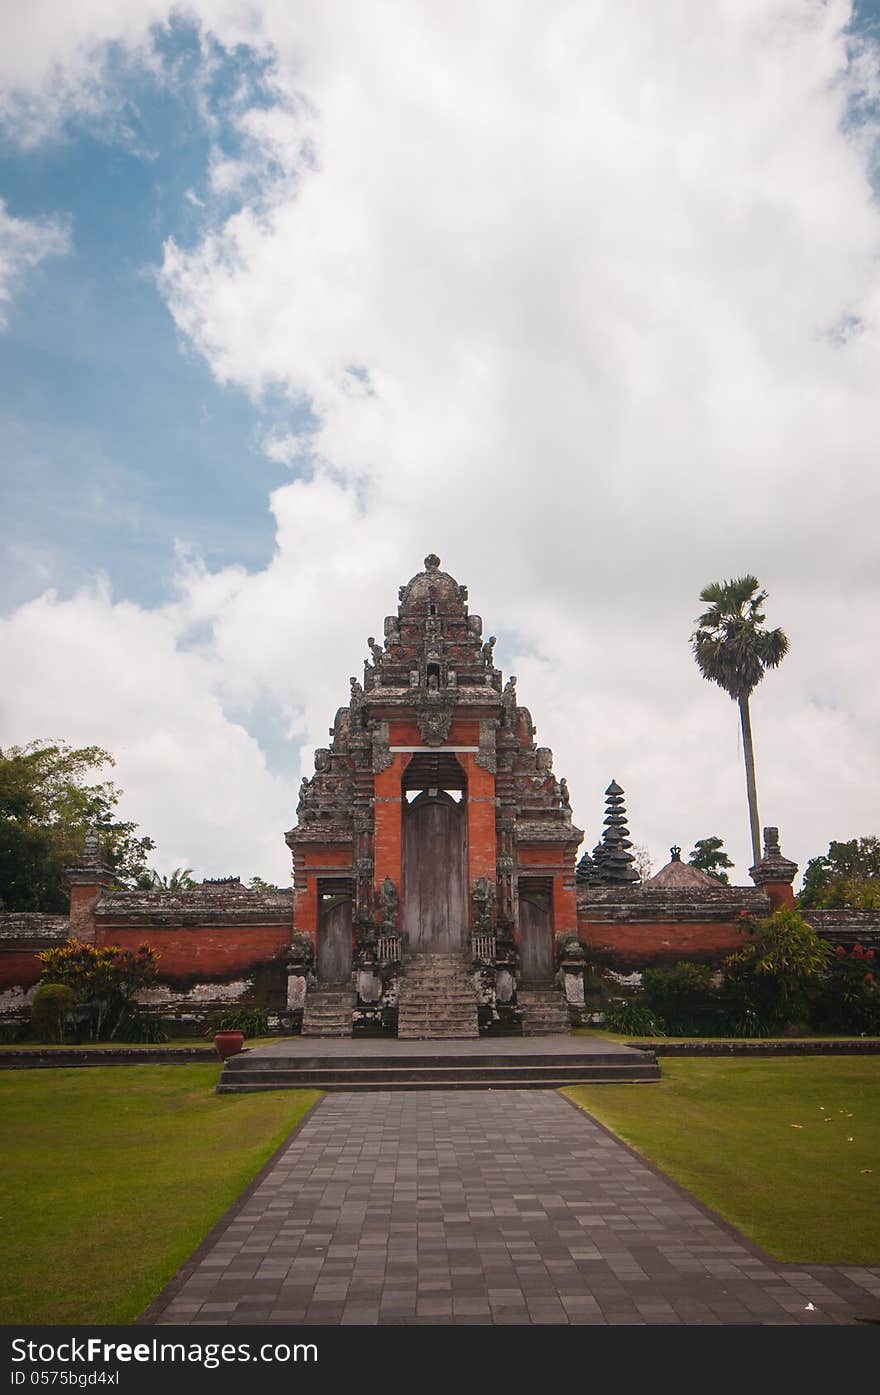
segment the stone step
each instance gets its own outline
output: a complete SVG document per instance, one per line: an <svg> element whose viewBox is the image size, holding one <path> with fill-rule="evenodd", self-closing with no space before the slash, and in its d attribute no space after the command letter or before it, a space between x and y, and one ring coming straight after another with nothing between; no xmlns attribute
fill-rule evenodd
<svg viewBox="0 0 880 1395"><path fill-rule="evenodd" d="M337 988L316 988L308 990L304 1007L301 1034L306 1037L351 1037L353 1030L353 1015L355 996L351 988L346 986Z"/></svg>
<svg viewBox="0 0 880 1395"><path fill-rule="evenodd" d="M555 987L532 986L527 988L520 988L517 993L517 1005L521 1009L523 1022L523 1035L545 1035L549 1033L570 1034L571 1025L567 1002L561 990Z"/></svg>
<svg viewBox="0 0 880 1395"><path fill-rule="evenodd" d="M447 1059L431 1066L414 1061L351 1066L329 1061L310 1070L298 1066L281 1069L225 1070L216 1089L222 1093L258 1091L274 1089L317 1088L328 1090L363 1090L469 1088L559 1088L567 1085L603 1083L649 1083L661 1078L657 1063L627 1061L603 1065L593 1060L562 1064L509 1059L502 1068L484 1065L462 1066L457 1060Z"/></svg>
<svg viewBox="0 0 880 1395"><path fill-rule="evenodd" d="M521 1048L514 1052L499 1052L489 1044L482 1044L471 1051L449 1054L441 1049L433 1050L429 1047L417 1054L410 1052L398 1054L393 1039L388 1039L386 1055L362 1054L353 1043L350 1052L327 1054L299 1052L299 1039L293 1037L294 1046L289 1055L263 1053L260 1049L246 1049L226 1061L226 1071L250 1075L253 1071L322 1070L326 1068L355 1071L363 1069L486 1069L501 1071L519 1066L560 1067L601 1067L625 1064L630 1068L657 1065L656 1052L639 1046L637 1056L620 1050L596 1051L581 1054L558 1050L550 1051Z"/></svg>

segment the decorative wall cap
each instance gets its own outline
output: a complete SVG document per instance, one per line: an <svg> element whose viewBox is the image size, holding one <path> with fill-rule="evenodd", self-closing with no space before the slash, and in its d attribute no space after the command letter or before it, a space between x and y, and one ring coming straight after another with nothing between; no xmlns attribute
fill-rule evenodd
<svg viewBox="0 0 880 1395"><path fill-rule="evenodd" d="M749 870L749 874L757 886L763 886L769 883L792 885L798 870L798 865L783 856L780 849L778 827L766 827L763 831L764 840L763 855L760 861Z"/></svg>

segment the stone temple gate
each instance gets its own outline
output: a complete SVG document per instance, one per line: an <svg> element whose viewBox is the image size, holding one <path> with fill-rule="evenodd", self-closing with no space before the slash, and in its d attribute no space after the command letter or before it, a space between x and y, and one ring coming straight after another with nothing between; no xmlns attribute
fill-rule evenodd
<svg viewBox="0 0 880 1395"><path fill-rule="evenodd" d="M329 747L316 751L314 775L301 784L297 826L285 835L294 860L295 928L292 968L311 956L302 1031L308 1034L350 1034L354 1020L407 1036L466 1036L507 1026L535 1032L568 1029L564 998L555 984L556 945L577 936L576 850L584 834L573 826L567 784L553 775L551 750L537 746L530 712L517 701L515 677L505 681L493 661L494 637L483 638L481 618L468 612L467 588L456 583L432 553L421 571L400 589L398 613L385 619L383 645L371 638L362 682L352 677L349 703L336 713Z"/></svg>

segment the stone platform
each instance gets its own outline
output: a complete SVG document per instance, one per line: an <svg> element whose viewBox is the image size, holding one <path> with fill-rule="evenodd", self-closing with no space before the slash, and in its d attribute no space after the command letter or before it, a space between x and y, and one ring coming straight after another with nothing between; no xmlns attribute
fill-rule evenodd
<svg viewBox="0 0 880 1395"><path fill-rule="evenodd" d="M560 1035L485 1039L407 1040L388 1038L290 1038L245 1051L227 1061L217 1089L220 1093L299 1088L341 1089L346 1091L403 1089L556 1087L582 1083L633 1083L659 1080L661 1074L654 1053L610 1042Z"/></svg>

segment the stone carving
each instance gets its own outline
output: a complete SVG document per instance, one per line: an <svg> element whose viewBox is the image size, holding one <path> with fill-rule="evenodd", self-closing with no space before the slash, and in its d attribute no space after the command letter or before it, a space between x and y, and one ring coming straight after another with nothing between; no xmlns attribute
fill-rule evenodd
<svg viewBox="0 0 880 1395"><path fill-rule="evenodd" d="M559 780L559 796L562 808L571 812L571 804L569 788L566 778L564 777Z"/></svg>
<svg viewBox="0 0 880 1395"><path fill-rule="evenodd" d="M386 648L391 645L400 643L400 625L399 618L395 616L387 616L384 621L384 631Z"/></svg>
<svg viewBox="0 0 880 1395"><path fill-rule="evenodd" d="M440 557L432 553L425 557L424 562L425 567L428 572L436 572L440 566Z"/></svg>
<svg viewBox="0 0 880 1395"><path fill-rule="evenodd" d="M471 634L478 637L482 634L482 618L478 615L469 615L467 618L467 627Z"/></svg>
<svg viewBox="0 0 880 1395"><path fill-rule="evenodd" d="M505 684L502 693L502 722L510 729L516 731L516 711L517 707L516 676L511 676Z"/></svg>
<svg viewBox="0 0 880 1395"><path fill-rule="evenodd" d="M298 797L297 813L302 811L310 786L310 780L305 775L302 779Z"/></svg>
<svg viewBox="0 0 880 1395"><path fill-rule="evenodd" d="M409 675L410 688L415 688L419 686L419 673L418 669L411 669Z"/></svg>
<svg viewBox="0 0 880 1395"><path fill-rule="evenodd" d="M392 764L393 758L389 746L389 724L385 722L377 722L373 730L372 753L372 769L374 774L380 774Z"/></svg>
<svg viewBox="0 0 880 1395"><path fill-rule="evenodd" d="M473 912L473 926L475 933L491 933L493 927L496 896L496 887L494 881L484 875L475 880L472 890Z"/></svg>
<svg viewBox="0 0 880 1395"><path fill-rule="evenodd" d="M374 665L378 671L381 666L384 655L383 649L381 645L377 644L374 637L370 636L367 641L372 657Z"/></svg>
<svg viewBox="0 0 880 1395"><path fill-rule="evenodd" d="M479 748L475 758L476 764L493 774L497 773L497 759L495 737L495 722L491 720L481 719L479 730Z"/></svg>
<svg viewBox="0 0 880 1395"><path fill-rule="evenodd" d="M453 718L453 707L444 703L423 704L416 713L421 738L424 744L430 746L440 746L447 738Z"/></svg>
<svg viewBox="0 0 880 1395"><path fill-rule="evenodd" d="M380 925L383 933L388 934L396 933L398 928L398 912L399 904L397 888L391 878L386 876L380 887L379 900Z"/></svg>
<svg viewBox="0 0 880 1395"><path fill-rule="evenodd" d="M497 641L495 636L491 635L482 646L481 652L484 662L489 666L493 666L493 653L494 647Z"/></svg>
<svg viewBox="0 0 880 1395"><path fill-rule="evenodd" d="M539 747L536 752L536 767L538 771L546 773L552 772L553 764L553 758L552 749L545 747Z"/></svg>
<svg viewBox="0 0 880 1395"><path fill-rule="evenodd" d="M316 748L314 757L315 771L322 773L328 772L331 767L331 751L327 748Z"/></svg>

